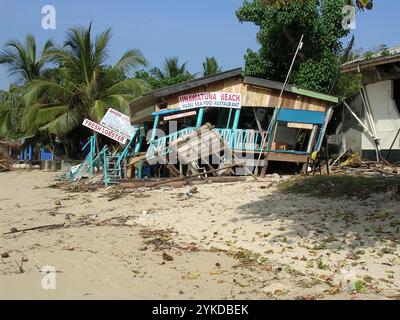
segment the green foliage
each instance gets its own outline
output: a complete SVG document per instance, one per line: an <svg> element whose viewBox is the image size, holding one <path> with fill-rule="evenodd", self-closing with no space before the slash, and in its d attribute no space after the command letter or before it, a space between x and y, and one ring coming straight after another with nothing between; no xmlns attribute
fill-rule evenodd
<svg viewBox="0 0 400 320"><path fill-rule="evenodd" d="M364 56L364 57L366 60L370 60L374 58L375 53L372 51L367 51Z"/></svg>
<svg viewBox="0 0 400 320"><path fill-rule="evenodd" d="M169 58L165 58L164 67L161 69L157 67L153 68L148 71L142 70L135 72L134 78L143 80L147 82L152 89L156 89L161 88L179 83L193 79L194 75L190 74L186 69L187 62L179 66L179 59L176 57Z"/></svg>
<svg viewBox="0 0 400 320"><path fill-rule="evenodd" d="M144 81L148 84L151 89L157 89L165 87L176 84L193 79L194 78L193 76L189 74L185 74L170 78L162 78L162 79L156 76L155 77L151 71L141 70L136 72L135 71L134 78L143 80Z"/></svg>
<svg viewBox="0 0 400 320"><path fill-rule="evenodd" d="M25 88L17 86L11 86L9 91L0 90L0 138L17 138L20 134L20 124L22 113L24 107L23 103L22 98Z"/></svg>
<svg viewBox="0 0 400 320"><path fill-rule="evenodd" d="M373 8L373 0L347 0L347 4L356 6L359 10L369 9L367 10L369 10ZM262 3L268 5L273 5L277 7L278 8L282 8L287 6L292 2L296 0L262 0ZM307 0L302 0L305 1Z"/></svg>
<svg viewBox="0 0 400 320"><path fill-rule="evenodd" d="M252 22L261 28L256 37L261 46L257 53L249 49L245 57L245 75L260 77L279 81L283 81L288 71L300 38L304 33L304 45L294 66L293 82L297 85L318 91L328 91L336 77L338 69L338 62L337 57L342 47L340 39L348 34L348 30L344 30L342 26L343 15L342 10L347 0L313 0L305 1L299 0L287 1L284 6L277 6L272 4L264 3L260 0L249 1L245 0L242 7L236 13L240 22Z"/></svg>
<svg viewBox="0 0 400 320"><path fill-rule="evenodd" d="M40 56L38 55L36 41L33 35L27 34L24 44L17 40L13 40L6 43L4 47L0 52L0 64L6 65L8 69L9 75L16 78L16 83L21 84L31 81L40 77L45 70L46 66L50 61L46 54L53 45L51 41L46 42L43 48Z"/></svg>
<svg viewBox="0 0 400 320"><path fill-rule="evenodd" d="M359 92L362 87L362 74L355 74L349 73L343 74L343 72L340 76L339 81L337 87L336 94L341 98L351 97L352 96Z"/></svg>
<svg viewBox="0 0 400 320"><path fill-rule="evenodd" d="M295 179L281 183L277 188L282 192L287 193L300 194L322 198L356 197L364 199L369 197L372 193L384 193L394 189L400 182L400 177L368 177L346 176L314 176L316 177L311 177Z"/></svg>
<svg viewBox="0 0 400 320"><path fill-rule="evenodd" d="M213 57L206 57L206 59L203 63L203 76L207 76L219 73L221 72L221 68L220 68L218 63L215 57L211 56Z"/></svg>
<svg viewBox="0 0 400 320"><path fill-rule="evenodd" d="M138 49L126 51L114 66L107 65L109 43L111 38L111 30L108 29L93 38L91 25L87 28L71 28L68 32L63 46L51 48L45 55L59 67L44 75L43 79L29 82L29 90L24 98L28 107L22 120L22 128L30 133L34 134L39 131L46 131L62 138L81 125L83 118L87 117L98 123L110 106L129 115L129 102L143 93L147 86L145 82L137 79L127 79L127 73L139 66L146 66L146 61Z"/></svg>

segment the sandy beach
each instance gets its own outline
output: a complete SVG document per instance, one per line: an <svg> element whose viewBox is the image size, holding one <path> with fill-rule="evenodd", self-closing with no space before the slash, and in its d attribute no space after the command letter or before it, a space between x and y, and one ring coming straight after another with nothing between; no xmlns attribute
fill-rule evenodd
<svg viewBox="0 0 400 320"><path fill-rule="evenodd" d="M155 190L141 188L125 191L122 197L114 200L108 196L116 187L88 192L73 192L51 187L57 183L59 174L40 171L19 170L0 174L0 253L3 257L0 263L0 299L394 299L400 296L399 200L389 193L375 194L364 200L358 198L324 199L282 193L277 190L278 183L291 178L274 175L256 181L199 185L196 193L188 194L190 187L177 188L165 187ZM45 275L40 272L44 265L55 267L56 289L43 290L42 280ZM57 227L4 234L13 231L47 225L62 225Z"/></svg>

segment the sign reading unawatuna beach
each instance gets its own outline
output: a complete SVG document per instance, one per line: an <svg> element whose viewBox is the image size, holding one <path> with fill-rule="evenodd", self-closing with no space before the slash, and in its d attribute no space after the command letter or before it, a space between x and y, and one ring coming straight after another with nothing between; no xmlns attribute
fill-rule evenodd
<svg viewBox="0 0 400 320"><path fill-rule="evenodd" d="M188 94L179 97L180 110L184 110L204 107L225 108L241 109L241 94L221 92L205 92L203 93Z"/></svg>

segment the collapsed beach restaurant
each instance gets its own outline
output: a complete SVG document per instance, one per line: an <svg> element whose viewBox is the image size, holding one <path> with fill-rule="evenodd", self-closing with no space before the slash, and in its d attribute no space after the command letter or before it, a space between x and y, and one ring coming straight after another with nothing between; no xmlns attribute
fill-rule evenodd
<svg viewBox="0 0 400 320"><path fill-rule="evenodd" d="M190 167L193 173L201 167L211 171L221 165L211 161L209 157L216 156L221 160L221 149L212 150L207 146L199 146L200 143L210 139L210 135L221 143L232 154L231 161L235 162L238 158L246 158L246 166L253 168L247 172L265 172L269 162L283 162L297 164L299 169L305 169L311 155L321 149L326 129L332 114L332 107L339 103L336 97L300 88L293 85L286 85L283 91L283 83L257 78L243 76L240 68L197 79L192 80L150 92L130 103L131 122L137 125L152 121L152 129L147 136L148 143L146 161L148 165L166 165L172 175L184 175ZM168 155L175 152L179 155L175 163L169 162ZM189 157L181 156L191 150Z"/></svg>

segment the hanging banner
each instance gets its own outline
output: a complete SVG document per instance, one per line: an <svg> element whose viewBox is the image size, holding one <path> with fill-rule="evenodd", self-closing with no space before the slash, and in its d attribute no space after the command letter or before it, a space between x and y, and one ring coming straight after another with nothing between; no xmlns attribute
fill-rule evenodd
<svg viewBox="0 0 400 320"><path fill-rule="evenodd" d="M189 94L181 96L179 98L180 109L183 110L206 107L219 108L226 108L241 109L241 94L221 92L209 93L205 92L206 93L201 93Z"/></svg>
<svg viewBox="0 0 400 320"><path fill-rule="evenodd" d="M110 129L92 121L88 119L84 119L83 126L85 126L92 130L93 130L120 143L123 144L127 143L127 138L116 132Z"/></svg>
<svg viewBox="0 0 400 320"><path fill-rule="evenodd" d="M137 128L133 127L130 122L130 118L126 115L114 109L109 108L107 112L101 121L100 124L118 133L123 136L128 140L132 139L133 136Z"/></svg>

